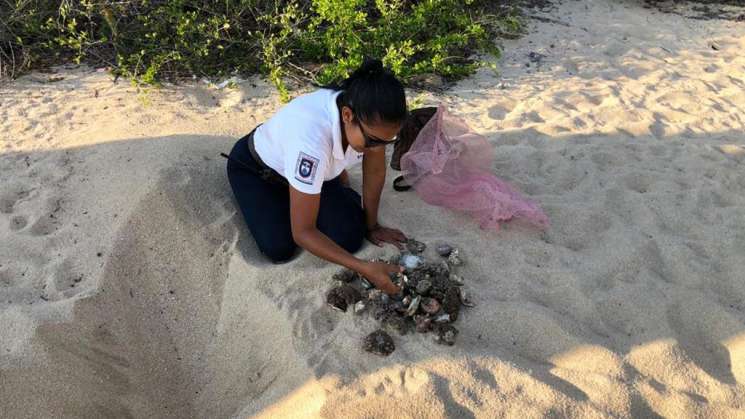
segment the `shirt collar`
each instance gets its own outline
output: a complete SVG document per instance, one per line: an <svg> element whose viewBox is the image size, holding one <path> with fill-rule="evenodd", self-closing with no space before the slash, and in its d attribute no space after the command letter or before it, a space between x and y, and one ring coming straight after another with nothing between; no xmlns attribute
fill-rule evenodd
<svg viewBox="0 0 745 419"><path fill-rule="evenodd" d="M333 93L329 102L329 110L332 122L332 131L333 147L332 152L335 159L343 160L345 157L342 142L341 124L339 110L336 103L336 99L339 94L341 94L341 90Z"/></svg>

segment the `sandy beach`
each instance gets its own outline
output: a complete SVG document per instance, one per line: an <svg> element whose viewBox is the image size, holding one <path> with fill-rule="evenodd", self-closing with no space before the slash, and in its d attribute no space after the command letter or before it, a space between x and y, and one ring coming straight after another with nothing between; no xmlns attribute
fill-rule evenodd
<svg viewBox="0 0 745 419"><path fill-rule="evenodd" d="M433 244L445 241L461 249L466 264L459 271L478 306L462 312L455 346L439 346L427 334L394 335L397 350L387 358L362 352L361 338L378 327L372 318L331 310L323 301L338 268L306 252L289 264L275 265L261 257L235 205L220 153L282 106L274 89L258 77L223 88L196 81L139 94L128 82L85 66L58 67L55 74L35 72L0 87L0 418L235 418L257 417L400 418L587 417L745 418L745 25L733 19L698 19L689 5L663 12L632 0L562 1L547 11L533 10L527 36L504 42L499 75L486 68L439 93L408 92L423 105L443 103L495 146L494 173L540 204L552 223L547 231L515 223L490 233L462 214L427 205L414 194L393 192L390 172L381 204L381 221L430 245L426 254L435 258ZM396 249L365 244L358 257L391 257ZM350 174L353 186L361 188L360 166Z"/></svg>

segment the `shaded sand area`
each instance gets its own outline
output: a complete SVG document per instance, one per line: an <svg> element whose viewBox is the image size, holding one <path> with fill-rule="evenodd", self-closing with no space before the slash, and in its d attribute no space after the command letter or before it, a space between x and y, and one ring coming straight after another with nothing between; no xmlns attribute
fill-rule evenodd
<svg viewBox="0 0 745 419"><path fill-rule="evenodd" d="M263 81L243 81L234 89L217 89L201 83L165 88L144 98L125 82L113 83L106 74L83 68L60 69L56 75L35 73L0 88L0 417L159 417L461 417L745 417L745 54L745 24L736 21L698 20L642 7L641 2L602 0L592 2L566 1L547 14L536 10L529 36L506 44L499 77L485 70L439 94L424 94L423 103L443 102L496 145L495 172L544 206L553 226L545 233L512 223L496 233L486 233L460 214L425 205L414 195L384 190L381 220L431 245L443 239L461 248L467 265L460 270L478 306L464 312L456 324L461 331L455 347L437 346L429 335L394 336L398 348L388 359L361 352L360 339L376 327L375 321L327 309L323 300L336 268L305 252L289 265L273 265L262 259L236 210L219 153L278 108L277 96ZM389 256L395 250L367 245L359 257ZM357 167L351 181L359 188L362 175Z"/></svg>

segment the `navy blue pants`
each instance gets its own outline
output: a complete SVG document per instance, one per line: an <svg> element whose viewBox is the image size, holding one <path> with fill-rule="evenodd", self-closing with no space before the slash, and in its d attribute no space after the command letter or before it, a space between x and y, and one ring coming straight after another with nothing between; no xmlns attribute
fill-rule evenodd
<svg viewBox="0 0 745 419"><path fill-rule="evenodd" d="M292 238L290 215L289 186L263 179L255 171L245 168L243 164L259 169L258 163L251 156L246 142L252 133L237 141L230 153L230 158L227 164L227 173L230 184L245 221L260 251L275 263L288 261L295 253L298 247ZM356 191L343 185L338 177L323 183L320 199L320 206L317 218L317 228L341 247L352 253L361 248L365 234L365 219L360 196Z"/></svg>

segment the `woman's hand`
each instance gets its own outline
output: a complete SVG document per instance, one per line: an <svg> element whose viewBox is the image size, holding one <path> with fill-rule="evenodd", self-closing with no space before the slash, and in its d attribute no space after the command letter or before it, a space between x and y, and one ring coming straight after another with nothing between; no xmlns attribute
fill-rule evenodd
<svg viewBox="0 0 745 419"><path fill-rule="evenodd" d="M390 278L390 274L404 271L403 267L382 262L367 262L359 273L379 289L387 294L392 295L399 293L402 290L392 282Z"/></svg>
<svg viewBox="0 0 745 419"><path fill-rule="evenodd" d="M368 229L366 237L369 241L377 246L382 246L383 243L392 243L400 249L403 249L403 244L407 239L405 235L400 230L384 227L377 224L372 229Z"/></svg>

